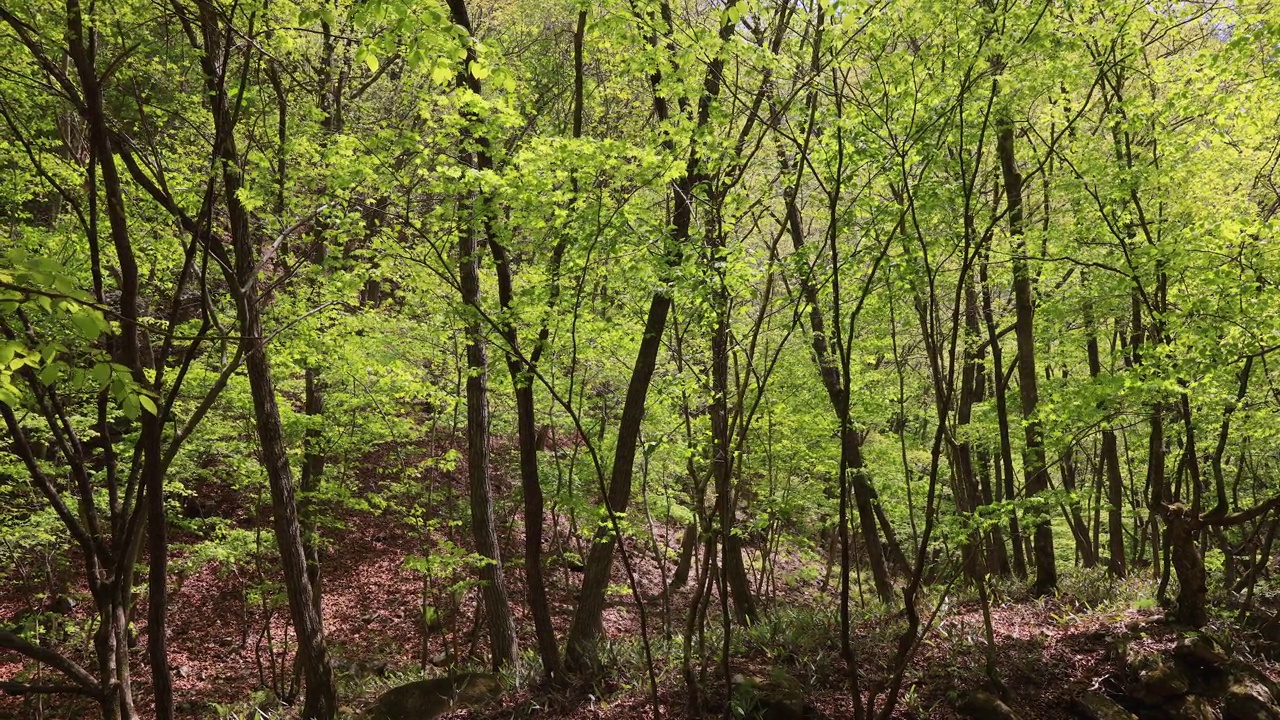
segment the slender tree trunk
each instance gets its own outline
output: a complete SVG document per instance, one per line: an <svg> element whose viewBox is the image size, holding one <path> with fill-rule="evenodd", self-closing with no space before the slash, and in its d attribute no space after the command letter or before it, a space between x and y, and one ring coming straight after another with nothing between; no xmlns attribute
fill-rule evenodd
<svg viewBox="0 0 1280 720"><path fill-rule="evenodd" d="M689 522L685 527L682 537L676 567L669 587L673 590L682 588L687 584L693 557L698 545L698 534L696 522Z"/></svg>
<svg viewBox="0 0 1280 720"><path fill-rule="evenodd" d="M336 694L320 615L317 611L308 571L290 466L285 450L283 432L269 363L262 334L255 289L245 301L249 308L246 326L241 330L252 342L246 361L264 467L267 471L271 493L276 541L279 549L291 616L297 634L306 684L302 717L328 720L336 715Z"/></svg>
<svg viewBox="0 0 1280 720"><path fill-rule="evenodd" d="M240 302L241 332L249 344L245 364L250 386L263 464L269 480L276 543L279 551L291 618L298 637L298 652L302 663L305 687L302 717L308 720L331 720L337 712L336 693L322 623L310 581L291 469L286 452L282 425L262 327L255 254L249 234L248 217L236 198L236 170L230 167L230 159L223 157L224 175L229 203L236 208L231 214L237 276L244 291Z"/></svg>
<svg viewBox="0 0 1280 720"><path fill-rule="evenodd" d="M1108 425L1104 425L1101 435L1099 458L1106 480L1106 491L1108 506L1108 572L1115 577L1122 578L1126 575L1126 564L1123 519L1123 480L1121 474L1116 434ZM1091 304L1085 308L1085 321L1088 334L1087 351L1090 374L1095 381L1101 376L1100 352Z"/></svg>
<svg viewBox="0 0 1280 720"><path fill-rule="evenodd" d="M800 282L802 296L808 307L810 338L820 377L841 427L840 434L842 457L847 464L860 526L868 552L868 558L877 592L885 603L892 602L893 592L877 525L874 491L866 476L860 436L850 425L845 397L847 392L840 376L840 369L827 341L826 321L821 308L817 288L807 275L801 275ZM805 246L803 226L795 196L798 189L793 186L787 190L786 222L793 249L798 252ZM895 554L901 556L900 546Z"/></svg>
<svg viewBox="0 0 1280 720"><path fill-rule="evenodd" d="M510 361L512 380L515 385L521 473L525 515L525 565L528 599L533 617L538 648L544 669L551 679L558 680L561 673L560 657L553 626L547 596L542 557L544 502L538 465L534 398L530 378L523 377L519 363Z"/></svg>
<svg viewBox="0 0 1280 720"><path fill-rule="evenodd" d="M982 361L976 350L979 329L977 293L971 280L966 277L964 292L964 361L956 411L956 434L961 438L967 437L974 403L981 400ZM971 442L964 439L949 439L958 510L974 519L982 500L976 476ZM976 531L968 534L963 550L964 570L971 581L983 584L987 569L982 561L981 545L982 534ZM946 422L947 407L939 407L939 422Z"/></svg>
<svg viewBox="0 0 1280 720"><path fill-rule="evenodd" d="M167 582L168 557L167 516L164 488L164 474L161 455L161 430L159 418L150 415L142 419L141 441L144 465L142 474L145 485L149 533L148 544L149 559L147 649L152 669L153 689L157 720L172 717L173 707L172 677L169 668L167 652L167 617L168 605Z"/></svg>
<svg viewBox="0 0 1280 720"><path fill-rule="evenodd" d="M845 491L851 492L867 551L868 559L877 593L884 603L891 604L894 598L892 583L885 559L884 545L882 545L874 506L873 492L866 473L860 438L856 437L856 430L851 427L847 419L842 422L842 443L844 450L843 456L848 478L848 486ZM848 553L845 547L841 553Z"/></svg>
<svg viewBox="0 0 1280 720"><path fill-rule="evenodd" d="M710 219L706 233L706 271L710 276L711 306L715 325L710 338L711 373L711 400L709 404L712 445L711 472L716 492L716 507L722 555L721 561L737 620L742 624L749 625L757 619L755 604L744 562L741 536L734 533L736 510L736 495L733 480L733 453L729 411L729 366L730 358L729 297L724 272L724 240L719 220L722 198L719 192L711 192Z"/></svg>
<svg viewBox="0 0 1280 720"><path fill-rule="evenodd" d="M1061 459L1061 469L1063 489L1072 496L1067 499L1068 520L1074 540L1077 554L1084 567L1093 567L1096 563L1096 554L1089 537L1089 526L1082 513L1079 501L1074 495L1077 489L1076 477L1077 473L1074 448L1069 446L1064 452Z"/></svg>
<svg viewBox="0 0 1280 720"><path fill-rule="evenodd" d="M1007 397L1008 391L1002 348L995 324L991 287L986 257L979 265L980 280L982 284L982 301L984 322L991 353L993 385L1000 441L999 446L999 463L995 467L997 497L1001 500L1012 500L1016 499L1015 477ZM1011 510L1009 516L1009 527L1012 552L1012 570L1019 579L1027 576L1026 556L1023 546L1023 536L1016 510Z"/></svg>
<svg viewBox="0 0 1280 720"><path fill-rule="evenodd" d="M517 640L503 573L489 469L488 352L482 324L479 270L479 228L484 228L486 236L491 236L490 220L484 198L477 191L459 203L461 229L458 240L458 257L461 300L471 313L465 327L467 369L466 390L466 427L468 467L468 481L473 539L482 564L478 571L484 608L488 623L492 667L496 670L517 660ZM455 79L457 86L481 95L480 80L470 71L478 61L473 42L467 39L465 60ZM471 22L464 0L448 0L452 21L471 36ZM475 166L485 169L492 166L487 153L487 138L474 137L480 149L471 158ZM525 448L536 449L536 432L525 424L534 421L531 415L522 421L520 431L528 431L528 437L521 437L523 472ZM533 459L536 476L536 455Z"/></svg>
<svg viewBox="0 0 1280 720"><path fill-rule="evenodd" d="M466 396L467 468L473 538L477 552L483 563L479 569L483 602L488 624L492 666L497 669L516 660L517 654L516 637L503 575L489 474L488 359L484 333L478 317L468 320L465 328L467 365ZM474 313L480 309L479 260L474 218L465 216L458 243L459 271L462 300ZM476 208L469 202L464 212L475 212Z"/></svg>
<svg viewBox="0 0 1280 720"><path fill-rule="evenodd" d="M606 513L625 513L630 498L636 450L647 394L661 348L661 337L671 305L669 296L664 292L651 296L644 333L633 369L620 421L613 465L606 501ZM585 670L596 665L596 641L603 632L602 617L605 595L611 572L614 552L617 540L609 523L603 522L595 534L588 556L578 605L568 637L565 658L567 667L574 670Z"/></svg>
<svg viewBox="0 0 1280 720"><path fill-rule="evenodd" d="M636 453L648 392L662 346L661 340L672 304L670 290L664 286L651 296L642 337L630 378L620 418L612 468L605 502L610 518L625 511L630 499ZM603 631L602 613L616 542L613 522L605 522L597 529L587 561L579 602L569 633L566 650L566 666L572 670L586 670L596 665L596 641ZM696 193L706 184L707 178L702 172L698 148L695 143L689 150L683 175L670 183L672 203L671 228L666 250L666 261L670 267L680 258L691 238ZM717 56L711 60L703 77L701 93L696 106L695 126L700 130L710 123L712 105L721 93L724 59ZM659 123L671 118L671 110L661 86L664 74L658 69L649 76L655 111ZM719 36L722 42L729 42L737 22L727 21L721 26ZM662 1L658 13L667 25L672 15L670 5ZM651 47L662 47L659 35L655 32L646 38ZM664 283L670 280L668 271L662 271ZM675 151L668 139L664 144L669 151Z"/></svg>
<svg viewBox="0 0 1280 720"><path fill-rule="evenodd" d="M1009 552L1001 525L997 524L991 528L989 536L990 547L989 554L989 563L996 573L1003 576L1009 576L1011 571ZM996 501L992 483L992 459L989 452L979 449L978 456L979 478L983 504L990 505Z"/></svg>
<svg viewBox="0 0 1280 720"><path fill-rule="evenodd" d="M320 433L319 427L309 426L304 433L304 454L300 480L300 489L302 496L299 509L301 519L304 524L303 534L304 548L307 561L307 574L312 587L313 599L317 615L321 613L323 595L315 510L311 497L318 489L325 465L324 455L317 450ZM304 372L305 391L304 396L304 412L315 423L324 415L324 399L318 370L308 366Z"/></svg>
<svg viewBox="0 0 1280 720"><path fill-rule="evenodd" d="M886 569L896 568L903 573L910 573L911 565L908 561L892 525L879 498L878 493L870 481L869 476L864 473L862 478L883 540L883 554L885 555Z"/></svg>
<svg viewBox="0 0 1280 720"><path fill-rule="evenodd" d="M1034 306L1032 280L1026 257L1027 250L1023 227L1022 176L1016 164L1014 130L1011 122L1003 121L998 132L997 145L1009 217L1009 232L1014 245L1012 259L1015 306L1015 332L1018 350L1018 374L1022 416L1025 430L1024 461L1027 494L1029 499L1048 490L1048 479L1040 424L1035 415L1038 403L1038 383L1034 326ZM1034 520L1034 548L1036 563L1036 576L1033 589L1038 596L1052 593L1057 585L1057 573L1051 517L1046 511Z"/></svg>
<svg viewBox="0 0 1280 720"><path fill-rule="evenodd" d="M518 332L512 320L505 320L500 328L506 346L504 350L516 404L520 476L524 499L525 531L524 556L527 591L530 610L533 617L539 655L549 679L558 680L561 673L561 663L548 603L542 556L543 527L545 508L537 455L538 439L533 379L544 336L540 336L532 357L527 362L521 352ZM492 215L486 213L481 222L486 240L494 260L498 281L499 302L504 311L510 312L514 301L513 260L495 234ZM476 165L484 171L495 167L487 139L481 138L475 156ZM470 22L462 2L457 2L454 14L455 20L470 34ZM581 63L581 27L585 21L585 13L579 13L579 29L575 34L575 59ZM477 95L482 89L480 81L468 72L461 80ZM575 84L575 134L580 132L578 112L581 88ZM501 623L509 627L514 654L514 628L507 610L502 608L507 617ZM557 245L552 271L555 276L562 247ZM480 307L476 287L473 307ZM478 274L478 266L467 270ZM495 651L495 665L499 655ZM502 600L505 604L505 589Z"/></svg>
<svg viewBox="0 0 1280 720"><path fill-rule="evenodd" d="M972 271L966 284L965 299L965 323L968 342L976 345L980 344L983 331L981 319L982 310L975 275ZM988 545L987 560L989 569L1006 577L1010 572L1008 552L1000 525L996 523L986 535ZM995 500L991 482L991 454L981 446L976 450L977 458L978 501L980 505L991 505ZM980 352L974 360L973 403L978 403L986 399L988 392L987 378L991 374L985 363L985 353ZM989 238L984 238L983 243L989 242Z"/></svg>
<svg viewBox="0 0 1280 720"><path fill-rule="evenodd" d="M1101 454L1105 469L1107 482L1108 520L1108 544L1110 556L1108 571L1116 577L1123 578L1126 574L1126 551L1123 518L1123 481L1120 470L1116 436L1113 430L1104 430L1102 435Z"/></svg>
<svg viewBox="0 0 1280 720"><path fill-rule="evenodd" d="M209 4L199 5L203 46L198 48L215 131L215 152L219 163L233 247L235 280L238 287L237 310L241 333L246 347L245 366L250 386L258 437L271 494L275 537L281 560L287 598L302 660L305 689L302 717L308 720L331 720L337 713L336 693L321 618L315 607L314 596L308 573L292 473L285 447L283 431L262 325L262 309L258 286L258 260L251 231L250 214L241 201L242 177L239 154L235 142L236 121L231 109L223 74L227 67L221 21Z"/></svg>
<svg viewBox="0 0 1280 720"><path fill-rule="evenodd" d="M308 360L304 370L304 396L303 411L309 422L303 437L303 458L300 475L300 515L303 525L303 538L308 570L317 614L321 614L323 595L317 517L312 497L319 489L325 469L325 458L319 445L323 434L320 428L325 408L324 392L319 369L314 360ZM328 22L322 21L323 57L319 70L319 107L324 116L320 122L326 144L332 135L342 132L343 125L338 86L334 78L337 54L337 40ZM279 107L278 134L282 154L287 147L287 99L283 84L276 80ZM323 265L328 253L325 222L317 222L316 247L311 259L317 265ZM279 164L280 193L277 212L284 213L285 161L283 154Z"/></svg>

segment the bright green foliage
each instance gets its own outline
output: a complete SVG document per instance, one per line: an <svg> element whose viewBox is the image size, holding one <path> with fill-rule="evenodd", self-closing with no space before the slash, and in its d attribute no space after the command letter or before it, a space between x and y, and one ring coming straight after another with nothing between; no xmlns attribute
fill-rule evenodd
<svg viewBox="0 0 1280 720"><path fill-rule="evenodd" d="M243 295L228 247L234 208L244 209L288 457L299 477L324 460L298 499L309 549L330 560L351 528L384 523L407 539L396 564L423 579L423 627L455 623L486 559L470 548L465 456L466 327L478 326L489 348L488 432L502 533L516 548L523 511L514 390L532 387L542 445L537 456L549 569L585 561L598 528L621 531L666 580L686 525L701 542L741 539L750 589L768 602L790 586L825 612L836 603L843 512L855 579L876 573L868 548L900 549L884 602L899 603L901 588L1009 575L1033 526L1052 521L1059 564L1108 564L1111 510L1124 532L1125 564L1145 568L1179 507L1190 508L1216 603L1243 589L1233 553L1275 527L1264 510L1280 496L1280 409L1272 352L1280 345L1280 198L1274 178L1280 141L1280 17L1272 6L1141 1L757 0L730 3L471 1L472 34L454 23L453 2L399 0L251 2L117 0L85 9L123 213L137 268L139 359L125 364L122 253L111 241L102 158L90 152L80 78L41 61L66 55L67 9L8 2L0 29L0 243L0 402L38 448L0 439L0 583L38 585L42 561L86 541L69 528L89 508L109 519L101 537L128 527L146 421L158 421L176 575L210 566L251 575L259 605L284 608L271 558L271 502L246 370ZM672 300L643 414L630 507L611 515L603 501L653 298ZM193 23L200 9L219 14L237 157L222 158ZM1034 443L1026 440L1018 364L1035 361L1039 402L1025 424L1041 433L1050 489L1027 493ZM460 302L463 238L479 238L479 302ZM1030 357L1019 357L1015 286L1024 268L1031 282ZM1103 437L1116 437L1119 504L1112 506ZM715 592L697 544L694 582ZM77 460L64 433L99 448ZM1012 169L1022 178L1016 214L1010 207ZM572 41L583 11L581 75ZM496 262L510 258L511 286L501 285ZM243 187L223 197L224 167ZM720 461L729 467L724 489L711 480ZM58 482L43 492L32 466ZM1173 572L1159 557L1147 574Z"/></svg>

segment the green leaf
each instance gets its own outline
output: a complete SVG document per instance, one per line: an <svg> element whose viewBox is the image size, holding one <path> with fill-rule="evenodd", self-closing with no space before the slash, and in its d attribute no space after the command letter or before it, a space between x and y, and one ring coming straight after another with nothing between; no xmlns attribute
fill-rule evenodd
<svg viewBox="0 0 1280 720"><path fill-rule="evenodd" d="M79 334L85 339L89 341L95 341L102 333L105 329L102 320L95 312L89 311L83 311L72 314L71 318L72 322Z"/></svg>
<svg viewBox="0 0 1280 720"><path fill-rule="evenodd" d="M111 376L111 367L109 363L101 362L95 364L90 371L90 378L100 387L105 386L108 382Z"/></svg>
<svg viewBox="0 0 1280 720"><path fill-rule="evenodd" d="M50 386L58 380L61 374L60 364L50 364L42 368L38 376L41 382L46 386Z"/></svg>
<svg viewBox="0 0 1280 720"><path fill-rule="evenodd" d="M453 77L454 71L448 66L444 64L437 64L432 67L431 74L431 80L437 84L445 84Z"/></svg>

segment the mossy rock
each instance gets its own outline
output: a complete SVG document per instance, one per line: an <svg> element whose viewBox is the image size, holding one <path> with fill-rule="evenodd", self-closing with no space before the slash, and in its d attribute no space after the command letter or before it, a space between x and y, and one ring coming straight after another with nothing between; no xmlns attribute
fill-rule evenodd
<svg viewBox="0 0 1280 720"><path fill-rule="evenodd" d="M1188 695L1180 698L1166 708L1167 715L1173 720L1221 720L1221 716L1208 699L1195 695Z"/></svg>
<svg viewBox="0 0 1280 720"><path fill-rule="evenodd" d="M1180 638L1173 650L1174 656L1190 667L1215 672L1226 672L1231 664L1232 659L1229 651L1214 639L1206 635L1195 635Z"/></svg>
<svg viewBox="0 0 1280 720"><path fill-rule="evenodd" d="M972 720L1020 720L1018 714L998 697L985 691L978 690L967 693L956 706L956 710L963 716Z"/></svg>
<svg viewBox="0 0 1280 720"><path fill-rule="evenodd" d="M1268 687L1260 682L1247 678L1240 678L1225 692L1223 706L1223 716L1225 720L1280 720L1280 708L1276 707L1274 698Z"/></svg>
<svg viewBox="0 0 1280 720"><path fill-rule="evenodd" d="M501 695L502 687L497 676L486 673L462 673L454 675L417 681L391 689L384 693L365 710L362 716L363 720L431 720L445 713L458 709L474 707L495 700Z"/></svg>
<svg viewBox="0 0 1280 720"><path fill-rule="evenodd" d="M764 679L739 675L734 677L735 694L737 701L744 712L745 717L763 720L803 720L806 716L807 707L805 691L802 684L786 672L778 668L773 668L769 677Z"/></svg>
<svg viewBox="0 0 1280 720"><path fill-rule="evenodd" d="M1086 692L1076 699L1076 706L1080 714L1089 720L1136 720L1135 716L1127 710L1106 696L1093 692Z"/></svg>

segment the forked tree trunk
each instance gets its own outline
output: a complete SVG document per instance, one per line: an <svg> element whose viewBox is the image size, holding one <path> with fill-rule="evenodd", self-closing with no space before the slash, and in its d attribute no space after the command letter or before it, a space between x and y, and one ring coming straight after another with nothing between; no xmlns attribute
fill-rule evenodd
<svg viewBox="0 0 1280 720"><path fill-rule="evenodd" d="M250 385L256 427L271 494L274 530L290 612L297 638L305 683L302 717L308 720L331 720L337 713L336 691L320 614L316 611L315 598L308 574L292 471L286 452L283 430L263 332L261 300L258 287L258 260L248 210L240 199L243 182L235 140L237 127L222 74L228 70L222 21L211 4L199 4L199 22L203 43L198 49L215 132L215 150L227 206L229 233L234 251L234 273L238 287L237 314L246 349L245 365Z"/></svg>
<svg viewBox="0 0 1280 720"><path fill-rule="evenodd" d="M1108 426L1104 426L1101 435L1099 458L1105 475L1108 510L1107 520L1108 532L1108 571L1113 577L1122 578L1126 575L1126 565L1123 520L1123 480L1120 467L1116 433ZM1087 352L1090 375L1095 381L1101 376L1101 361L1095 321L1091 305L1085 307L1085 323L1088 334Z"/></svg>
<svg viewBox="0 0 1280 720"><path fill-rule="evenodd" d="M517 656L516 636L503 577L489 474L488 356L480 318L468 319L465 330L467 368L466 401L467 470L473 538L482 566L477 570L482 584L480 590L488 623L492 666L496 669L514 662ZM464 217L458 242L459 270L462 300L475 313L480 306L479 265L477 241L472 218ZM463 212L474 211L474 207L467 207Z"/></svg>
<svg viewBox="0 0 1280 720"><path fill-rule="evenodd" d="M589 670L597 665L597 640L603 632L602 611L617 541L613 519L629 505L639 435L645 412L647 395L662 347L661 339L672 305L670 288L662 287L651 295L642 338L632 370L620 418L612 468L605 500L609 521L602 523L595 533L587 562L578 604L566 644L565 663L571 671ZM695 145L689 149L683 175L669 183L672 200L671 228L666 249L668 263L681 257L691 237L696 194L706 180L701 171L701 158ZM724 61L717 58L712 60L704 76L695 119L696 128L704 128L710 120L712 104L720 94ZM671 118L670 106L659 86L664 78L660 70L650 75L655 114L660 124ZM721 40L727 42L735 25L725 22L720 31ZM655 32L645 39L651 47L661 47L661 36ZM671 8L663 1L659 13L671 18ZM669 140L664 143L669 152L676 150ZM664 282L670 279L665 270L662 274Z"/></svg>
<svg viewBox="0 0 1280 720"><path fill-rule="evenodd" d="M1066 505L1068 513L1067 518L1073 537L1077 554L1084 567L1093 567L1096 563L1096 553L1089 536L1089 528L1077 498L1069 497ZM1061 458L1061 472L1063 488L1067 493L1075 494L1077 488L1077 467L1075 461L1075 452L1073 447L1067 447Z"/></svg>
<svg viewBox="0 0 1280 720"><path fill-rule="evenodd" d="M1166 524L1170 549L1170 562L1177 578L1179 587L1176 609L1172 615L1176 621L1194 628L1200 628L1208 623L1206 574L1202 557L1197 546L1196 537L1199 531L1198 519L1192 509L1180 504L1176 504L1168 507L1162 515Z"/></svg>
<svg viewBox="0 0 1280 720"><path fill-rule="evenodd" d="M542 564L542 530L544 506L537 455L539 445L532 374L538 360L524 361L516 326L508 319L499 329L506 344L505 355L516 404L519 465L524 502L525 526L524 560L529 604L533 617L539 653L548 676L555 680L560 673L560 661L548 604ZM473 519L477 548L488 548L482 555L493 560L487 581L482 591L489 616L494 668L515 661L517 652L515 632L503 582L492 507L492 492L488 479L487 360L478 317L468 325L468 361L471 369L467 381L469 473ZM481 226L497 270L499 302L504 311L511 311L514 296L512 259L495 234L483 200L477 197L472 200L471 211L483 210L465 231L459 243L463 301L479 312L478 247L474 225ZM465 61L457 83L479 96L483 90L480 80L469 71L476 58L474 45L468 42ZM450 0L449 6L454 22L470 36L473 31L465 0ZM484 171L494 168L487 138L478 137L474 158L476 167ZM473 414L472 404L483 414ZM472 469L483 468L483 475Z"/></svg>

